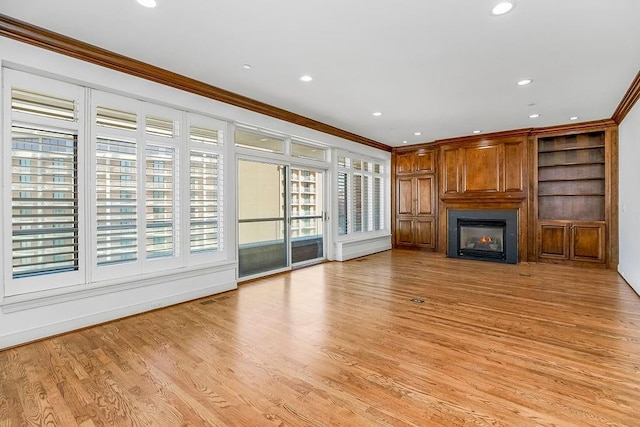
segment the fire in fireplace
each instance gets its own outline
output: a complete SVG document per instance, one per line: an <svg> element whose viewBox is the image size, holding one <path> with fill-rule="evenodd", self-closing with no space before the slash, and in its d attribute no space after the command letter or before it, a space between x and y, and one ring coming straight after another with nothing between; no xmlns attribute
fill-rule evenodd
<svg viewBox="0 0 640 427"><path fill-rule="evenodd" d="M478 220L458 219L458 252L460 256L487 258L487 257L504 260L506 256L503 243L505 239L506 221L500 220Z"/></svg>
<svg viewBox="0 0 640 427"><path fill-rule="evenodd" d="M447 254L452 257L511 263L516 263L518 258L517 241L517 210L448 210L448 249Z"/></svg>

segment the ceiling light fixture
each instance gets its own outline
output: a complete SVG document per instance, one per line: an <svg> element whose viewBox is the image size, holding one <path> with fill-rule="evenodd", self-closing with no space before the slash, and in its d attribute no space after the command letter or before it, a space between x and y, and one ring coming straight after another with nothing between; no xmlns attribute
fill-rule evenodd
<svg viewBox="0 0 640 427"><path fill-rule="evenodd" d="M308 75L304 75L299 78L299 80L303 82L310 82L314 79L310 76Z"/></svg>
<svg viewBox="0 0 640 427"><path fill-rule="evenodd" d="M531 79L523 79L517 82L518 87L519 86L525 86L530 84L534 81Z"/></svg>
<svg viewBox="0 0 640 427"><path fill-rule="evenodd" d="M251 69L253 67L250 64L246 63L242 65L243 68L247 70Z"/></svg>
<svg viewBox="0 0 640 427"><path fill-rule="evenodd" d="M573 116L569 118L571 119L569 120L573 121L577 120L579 117L577 116Z"/></svg>
<svg viewBox="0 0 640 427"><path fill-rule="evenodd" d="M513 2L509 1L504 1L495 5L492 10L492 14L497 16L506 14L507 13L513 9L515 5Z"/></svg>
<svg viewBox="0 0 640 427"><path fill-rule="evenodd" d="M409 141L405 140L404 139L403 144L407 144L408 142Z"/></svg>
<svg viewBox="0 0 640 427"><path fill-rule="evenodd" d="M527 117L531 118L536 118L540 117L540 114L539 114L535 113L537 114L532 114Z"/></svg>
<svg viewBox="0 0 640 427"><path fill-rule="evenodd" d="M376 112L372 113L372 115L378 117L382 115L382 112Z"/></svg>
<svg viewBox="0 0 640 427"><path fill-rule="evenodd" d="M421 132L415 132L414 135L416 136L420 136L421 134Z"/></svg>
<svg viewBox="0 0 640 427"><path fill-rule="evenodd" d="M482 132L479 130L475 130L471 133L476 134L478 134Z"/></svg>
<svg viewBox="0 0 640 427"><path fill-rule="evenodd" d="M137 0L138 3L143 6L149 8L153 8L157 6L157 4L156 0Z"/></svg>

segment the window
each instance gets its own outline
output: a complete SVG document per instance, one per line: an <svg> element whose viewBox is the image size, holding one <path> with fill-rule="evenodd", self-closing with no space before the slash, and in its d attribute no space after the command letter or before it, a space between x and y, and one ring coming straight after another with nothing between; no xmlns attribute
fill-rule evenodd
<svg viewBox="0 0 640 427"><path fill-rule="evenodd" d="M224 259L223 195L223 135L228 123L156 104L8 69L2 68L2 98L3 112L1 159L3 207L2 222L5 245L1 248L4 296L31 294L38 299L38 292L66 286L93 283L103 285L137 280L136 276L220 261ZM264 146L254 148L284 151L284 139L268 137Z"/></svg>
<svg viewBox="0 0 640 427"><path fill-rule="evenodd" d="M364 160L353 155L340 154L337 159L338 172L337 176L338 234L343 235L352 233L377 231L385 229L384 206L383 165L378 161Z"/></svg>
<svg viewBox="0 0 640 427"><path fill-rule="evenodd" d="M14 278L78 270L78 211L77 172L77 135L70 133L56 132L23 127L12 126L12 242L12 274ZM65 165L61 168L53 166L54 159ZM60 176L61 172L66 175L67 180Z"/></svg>
<svg viewBox="0 0 640 427"><path fill-rule="evenodd" d="M173 176L175 171L174 164L175 150L171 147L147 145L146 154L146 212L146 251L147 259L174 256L174 222L175 218L174 205L175 201L174 192Z"/></svg>
<svg viewBox="0 0 640 427"><path fill-rule="evenodd" d="M295 157L313 160L325 161L326 149L318 146L310 145L295 141L291 141L291 155Z"/></svg>
<svg viewBox="0 0 640 427"><path fill-rule="evenodd" d="M189 163L190 191L190 210L189 214L190 232L190 253L205 255L220 251L222 247L222 205L223 201L222 182L222 149L223 132L216 128L215 122L195 116L192 120L201 122L201 125L191 125L189 129L190 151Z"/></svg>
<svg viewBox="0 0 640 427"><path fill-rule="evenodd" d="M236 129L235 134L235 145L238 147L246 148L280 154L284 153L284 139L279 137L273 136L266 134L256 133L242 129Z"/></svg>
<svg viewBox="0 0 640 427"><path fill-rule="evenodd" d="M98 138L96 146L96 206L97 242L96 240L97 265L102 266L130 262L137 260L138 245L137 240L137 141Z"/></svg>
<svg viewBox="0 0 640 427"><path fill-rule="evenodd" d="M84 134L84 122L78 117L84 98L84 90L76 86L3 68L3 103L11 107L4 113L7 120L2 140L8 141L2 147L2 169L5 181L4 196L3 235L7 236L3 253L5 257L4 291L7 296L81 283L84 277L82 247L82 228L80 180L83 176L79 162L80 139Z"/></svg>

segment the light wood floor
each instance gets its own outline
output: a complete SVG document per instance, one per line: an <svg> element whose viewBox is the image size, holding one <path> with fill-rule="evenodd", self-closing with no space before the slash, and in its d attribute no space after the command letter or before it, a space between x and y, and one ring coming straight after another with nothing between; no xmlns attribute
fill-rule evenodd
<svg viewBox="0 0 640 427"><path fill-rule="evenodd" d="M400 250L378 254L345 263L328 263L241 285L239 290L159 310L0 352L0 426L42 425L61 426L135 425L166 426L192 425L221 426L435 426L439 425L570 426L640 425L640 299L615 272L542 264L507 265L448 259L441 255Z"/></svg>

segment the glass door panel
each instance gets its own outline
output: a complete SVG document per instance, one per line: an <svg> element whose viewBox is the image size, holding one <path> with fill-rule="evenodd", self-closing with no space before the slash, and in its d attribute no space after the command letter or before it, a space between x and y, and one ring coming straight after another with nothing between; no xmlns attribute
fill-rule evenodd
<svg viewBox="0 0 640 427"><path fill-rule="evenodd" d="M286 212L284 208L286 204L285 191L287 168L281 165L242 160L238 161L238 199L239 213L238 248L239 278L284 268L289 266Z"/></svg>
<svg viewBox="0 0 640 427"><path fill-rule="evenodd" d="M291 262L294 264L306 262L324 257L324 223L323 219L324 211L323 197L324 193L323 182L324 176L323 172L292 166L291 170L289 190L290 194L291 236Z"/></svg>

